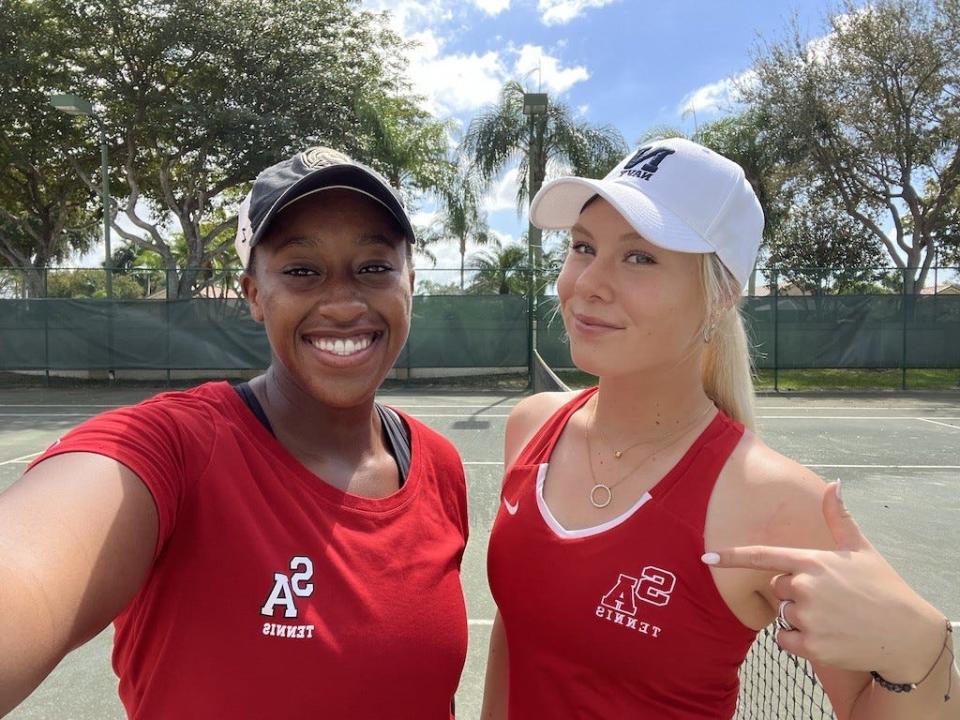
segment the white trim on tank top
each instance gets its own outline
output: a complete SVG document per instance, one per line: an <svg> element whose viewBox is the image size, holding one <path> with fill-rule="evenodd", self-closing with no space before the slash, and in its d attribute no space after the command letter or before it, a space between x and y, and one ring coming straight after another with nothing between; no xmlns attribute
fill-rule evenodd
<svg viewBox="0 0 960 720"><path fill-rule="evenodd" d="M621 524L631 517L639 508L653 498L649 492L644 492L637 502L623 513L599 525L580 529L568 530L556 519L546 502L543 495L543 490L548 469L550 463L541 463L538 470L536 485L536 499L541 515L548 526L558 537L565 539L573 539L587 537L600 534Z"/></svg>

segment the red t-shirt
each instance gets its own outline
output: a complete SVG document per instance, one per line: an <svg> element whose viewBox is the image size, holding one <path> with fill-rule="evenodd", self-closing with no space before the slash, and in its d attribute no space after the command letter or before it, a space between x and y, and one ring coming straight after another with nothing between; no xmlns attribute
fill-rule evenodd
<svg viewBox="0 0 960 720"><path fill-rule="evenodd" d="M703 532L708 501L719 472L742 436L743 428L720 412L674 467L626 513L598 527L572 531L564 530L545 504L542 491L552 451L570 416L594 394L593 388L577 396L543 425L507 473L488 551L489 582L506 630L509 664L509 719L514 720L549 718L659 720L728 720L734 713L738 691L738 669L757 633L738 621L720 596L708 567L699 560L704 551ZM585 503L589 484L584 485Z"/></svg>
<svg viewBox="0 0 960 720"><path fill-rule="evenodd" d="M201 718L447 719L465 658L468 628L459 568L468 532L464 472L459 455L446 439L404 414L411 436L412 464L402 489L386 498L372 499L344 493L312 475L258 421L228 383L208 383L186 392L165 393L131 408L107 412L78 426L36 461L74 450L114 457L138 475L154 497L160 521L155 563L141 591L115 621L114 668L120 678L119 693L131 719Z"/></svg>

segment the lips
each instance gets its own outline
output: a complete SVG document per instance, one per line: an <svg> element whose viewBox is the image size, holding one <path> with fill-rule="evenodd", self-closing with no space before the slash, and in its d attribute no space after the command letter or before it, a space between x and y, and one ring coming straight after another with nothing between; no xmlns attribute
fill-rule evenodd
<svg viewBox="0 0 960 720"><path fill-rule="evenodd" d="M573 313L574 320L580 325L588 329L603 330L616 330L623 329L621 326L613 324L596 317L577 313Z"/></svg>

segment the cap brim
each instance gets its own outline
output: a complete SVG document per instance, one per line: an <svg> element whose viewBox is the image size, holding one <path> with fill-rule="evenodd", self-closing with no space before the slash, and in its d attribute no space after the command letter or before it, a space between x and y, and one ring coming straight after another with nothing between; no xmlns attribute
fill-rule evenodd
<svg viewBox="0 0 960 720"><path fill-rule="evenodd" d="M260 241L271 222L282 209L305 196L320 190L336 188L355 190L366 195L383 206L397 221L407 241L415 244L415 233L405 210L393 192L375 175L356 165L335 165L317 169L299 180L281 194L260 223L257 231L252 237L250 247L254 246Z"/></svg>
<svg viewBox="0 0 960 720"><path fill-rule="evenodd" d="M584 204L593 196L598 195L610 203L632 228L646 240L659 247L680 252L699 253L715 252L715 248L711 245L670 210L656 203L644 193L631 186L614 181L572 177L562 177L549 182L542 187L531 204L530 217L533 224L545 230L569 229L576 223Z"/></svg>

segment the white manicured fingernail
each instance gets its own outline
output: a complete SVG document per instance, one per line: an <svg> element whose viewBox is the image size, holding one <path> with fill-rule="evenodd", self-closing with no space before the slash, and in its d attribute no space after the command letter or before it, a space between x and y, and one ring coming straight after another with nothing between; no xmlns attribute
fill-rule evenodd
<svg viewBox="0 0 960 720"><path fill-rule="evenodd" d="M702 562L708 565L715 565L719 563L720 557L718 553L712 552L707 552L701 556Z"/></svg>
<svg viewBox="0 0 960 720"><path fill-rule="evenodd" d="M838 478L836 482L836 495L841 504L844 504L842 493L842 487L841 480Z"/></svg>

